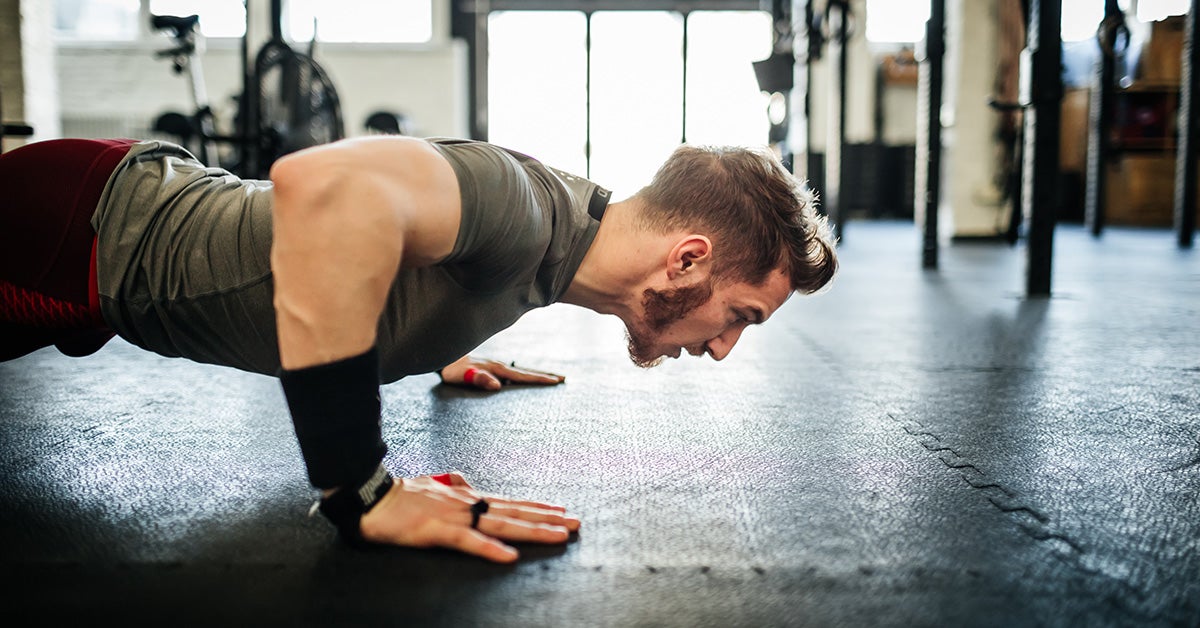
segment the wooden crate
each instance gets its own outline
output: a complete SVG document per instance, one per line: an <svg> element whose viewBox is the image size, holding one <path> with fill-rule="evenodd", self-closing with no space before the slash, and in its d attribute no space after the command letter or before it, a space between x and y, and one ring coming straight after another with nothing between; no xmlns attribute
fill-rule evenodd
<svg viewBox="0 0 1200 628"><path fill-rule="evenodd" d="M1106 174L1105 223L1113 225L1160 227L1169 227L1173 225L1174 215L1174 187L1176 160L1174 154L1149 154L1125 153L1113 159L1108 165ZM1194 210L1200 217L1200 202Z"/></svg>
<svg viewBox="0 0 1200 628"><path fill-rule="evenodd" d="M1142 81L1178 85L1181 79L1182 48L1184 36L1185 16L1174 16L1152 23L1150 37L1143 47L1138 70L1138 79Z"/></svg>

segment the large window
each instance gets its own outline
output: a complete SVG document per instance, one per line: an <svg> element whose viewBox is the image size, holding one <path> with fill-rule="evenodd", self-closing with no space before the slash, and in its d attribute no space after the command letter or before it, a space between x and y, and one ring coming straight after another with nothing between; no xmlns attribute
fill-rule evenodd
<svg viewBox="0 0 1200 628"><path fill-rule="evenodd" d="M925 35L925 25L930 16L930 2L926 0L866 0L866 38L873 42L898 43L911 43L923 40Z"/></svg>
<svg viewBox="0 0 1200 628"><path fill-rule="evenodd" d="M1062 0L1061 29L1061 37L1064 42L1077 42L1095 39L1099 25L1104 17L1104 3L1092 0ZM1127 10L1128 0L1123 0L1119 4L1123 10Z"/></svg>
<svg viewBox="0 0 1200 628"><path fill-rule="evenodd" d="M246 21L245 6L242 0L207 0L200 2L193 0L150 0L149 5L150 13L156 15L172 15L185 16L194 14L199 15L201 31L205 36L210 38L229 37L235 38L240 37L245 33Z"/></svg>
<svg viewBox="0 0 1200 628"><path fill-rule="evenodd" d="M432 0L283 0L283 33L294 41L308 41L314 36L314 24L320 41L366 43L425 43L431 41L433 17ZM202 34L211 38L236 38L244 36L246 25L246 0L56 0L56 30L60 39L68 41L134 41L145 35L157 36L138 23L143 15L199 15ZM265 6L265 0L249 0L257 8Z"/></svg>
<svg viewBox="0 0 1200 628"><path fill-rule="evenodd" d="M138 38L139 31L138 24L140 5L140 0L57 0L55 7L55 28L58 38L68 40L86 40L131 41Z"/></svg>
<svg viewBox="0 0 1200 628"><path fill-rule="evenodd" d="M1157 21L1175 15L1182 15L1187 13L1189 8L1189 0L1141 0L1138 2L1137 19L1144 22Z"/></svg>
<svg viewBox="0 0 1200 628"><path fill-rule="evenodd" d="M533 155L549 164L588 177L613 190L617 198L626 197L645 185L668 154L681 143L763 145L768 142L767 96L759 92L751 63L771 54L771 20L769 14L756 11L697 11L686 15L672 11L596 11L589 16L575 11L508 11L489 14L488 140Z"/></svg>
<svg viewBox="0 0 1200 628"><path fill-rule="evenodd" d="M586 172L587 114L587 90L586 19L582 12L546 11L493 12L489 17L489 116L492 123L489 129L489 141L533 155L558 168L579 174Z"/></svg>
<svg viewBox="0 0 1200 628"><path fill-rule="evenodd" d="M909 43L919 41L924 37L925 22L929 19L930 4L928 0L866 0L866 37L872 42L900 42ZM1104 14L1104 2L1100 0L1062 0L1062 17L1061 35L1064 42L1073 42L1093 39ZM1136 19L1143 22L1159 20L1172 15L1184 14L1188 11L1189 0L1139 0L1137 7ZM1123 0L1119 3L1123 10L1129 11L1130 0Z"/></svg>
<svg viewBox="0 0 1200 628"><path fill-rule="evenodd" d="M618 198L630 195L649 181L655 169L683 139L683 20L681 14L655 11L599 12L592 17L591 154L590 177L615 191Z"/></svg>
<svg viewBox="0 0 1200 628"><path fill-rule="evenodd" d="M294 41L312 40L315 23L318 40L328 42L369 43L426 43L432 39L432 11L431 0L286 0L285 21L285 33Z"/></svg>
<svg viewBox="0 0 1200 628"><path fill-rule="evenodd" d="M764 12L699 11L689 14L688 23L686 136L690 143L723 145L727 144L766 143L771 121L766 114L770 96L760 92L753 70L752 62L767 58L772 52L772 23L770 15Z"/></svg>

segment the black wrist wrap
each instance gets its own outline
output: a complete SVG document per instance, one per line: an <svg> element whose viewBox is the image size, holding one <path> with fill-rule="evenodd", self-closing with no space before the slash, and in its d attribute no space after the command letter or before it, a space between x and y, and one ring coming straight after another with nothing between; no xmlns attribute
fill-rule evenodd
<svg viewBox="0 0 1200 628"><path fill-rule="evenodd" d="M384 497L394 484L394 480L381 464L363 486L345 486L319 501L319 510L337 529L341 538L352 546L362 547L368 544L361 534L361 518L368 512Z"/></svg>
<svg viewBox="0 0 1200 628"><path fill-rule="evenodd" d="M316 488L358 487L368 480L379 466L387 450L381 436L381 407L379 395L377 350L373 347L367 353L335 362L296 370L281 370L280 379L292 417L296 434L311 482Z"/></svg>

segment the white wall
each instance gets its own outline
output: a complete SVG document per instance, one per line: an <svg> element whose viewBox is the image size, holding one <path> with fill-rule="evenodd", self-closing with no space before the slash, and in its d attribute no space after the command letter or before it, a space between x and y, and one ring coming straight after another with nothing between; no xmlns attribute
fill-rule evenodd
<svg viewBox="0 0 1200 628"><path fill-rule="evenodd" d="M378 109L398 110L408 115L418 134L427 135L465 136L468 132L466 66L466 46L449 38L448 0L435 0L434 40L426 45L355 45L318 42L316 57L334 82L342 106L347 135L362 135L366 115ZM66 132L91 131L99 135L144 132L155 116L167 110L190 111L190 92L186 77L173 74L169 61L154 58L154 51L169 47L167 37L152 37L151 41L122 44L59 43L56 62ZM241 90L240 43L236 40L211 40L202 61L209 97L218 117L232 125L233 99ZM251 34L251 55L267 37L256 28ZM251 14L251 24L266 24L265 16Z"/></svg>
<svg viewBox="0 0 1200 628"><path fill-rule="evenodd" d="M408 114L421 134L461 136L467 134L466 54L461 42L447 42L426 48L397 48L387 49L326 45L318 50L317 59L330 76L338 92L348 135L362 135L364 118L374 109L396 109ZM149 120L165 110L189 111L190 93L186 77L173 74L169 62L154 59L152 50L137 46L116 47L60 46L57 62L63 116L71 129L72 121L87 120ZM212 45L204 56L203 67L210 99L220 119L232 120L234 98L241 90L240 49Z"/></svg>

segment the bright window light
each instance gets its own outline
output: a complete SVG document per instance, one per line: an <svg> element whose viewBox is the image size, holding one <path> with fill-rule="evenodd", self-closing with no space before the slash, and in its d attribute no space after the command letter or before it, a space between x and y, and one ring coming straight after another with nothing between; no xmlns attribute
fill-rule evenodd
<svg viewBox="0 0 1200 628"><path fill-rule="evenodd" d="M683 89L683 15L677 12L647 11L598 11L592 15L590 95L588 89L587 22L583 13L572 11L508 11L489 14L488 138L494 143L526 153L563 170L587 176L613 191L615 198L626 198L648 182L658 167L684 137L684 113L686 105L686 140L695 144L764 145L769 141L768 95L760 92L751 63L771 54L772 21L765 12L695 11L688 16L687 93ZM587 152L590 122L590 160Z"/></svg>
<svg viewBox="0 0 1200 628"><path fill-rule="evenodd" d="M1077 42L1095 38L1097 30L1104 17L1104 3L1093 0L1062 0L1061 29L1061 37L1064 42Z"/></svg>
<svg viewBox="0 0 1200 628"><path fill-rule="evenodd" d="M549 165L581 176L586 173L587 105L586 78L586 19L583 13L568 11L512 11L490 13L488 28L488 139L496 144L531 155Z"/></svg>
<svg viewBox="0 0 1200 628"><path fill-rule="evenodd" d="M150 0L149 7L151 15L164 15L187 16L195 14L200 16L199 26L204 36L210 38L239 38L244 35L246 24L245 6L242 0Z"/></svg>
<svg viewBox="0 0 1200 628"><path fill-rule="evenodd" d="M869 41L878 42L910 43L923 40L925 35L925 25L930 16L930 2L926 0L866 0L866 36Z"/></svg>
<svg viewBox="0 0 1200 628"><path fill-rule="evenodd" d="M1139 21L1146 22L1158 21L1171 16L1186 14L1189 8L1189 0L1139 0L1137 11L1137 17Z"/></svg>
<svg viewBox="0 0 1200 628"><path fill-rule="evenodd" d="M75 40L131 41L138 37L139 0L57 0L55 7L55 28L57 36L62 39Z"/></svg>
<svg viewBox="0 0 1200 628"><path fill-rule="evenodd" d="M683 139L683 17L680 13L653 11L599 11L592 16L591 123L591 178L612 190L615 198L628 197L648 183L658 167Z"/></svg>
<svg viewBox="0 0 1200 628"><path fill-rule="evenodd" d="M772 18L767 12L697 11L688 16L688 57L686 139L690 144L736 145L767 145L769 138L770 121L767 113L769 96L759 90L752 63L767 57L772 53Z"/></svg>
<svg viewBox="0 0 1200 628"><path fill-rule="evenodd" d="M426 43L432 40L432 11L431 0L289 0L286 4L284 24L286 36L297 43L313 39L315 19L317 41L357 43Z"/></svg>

